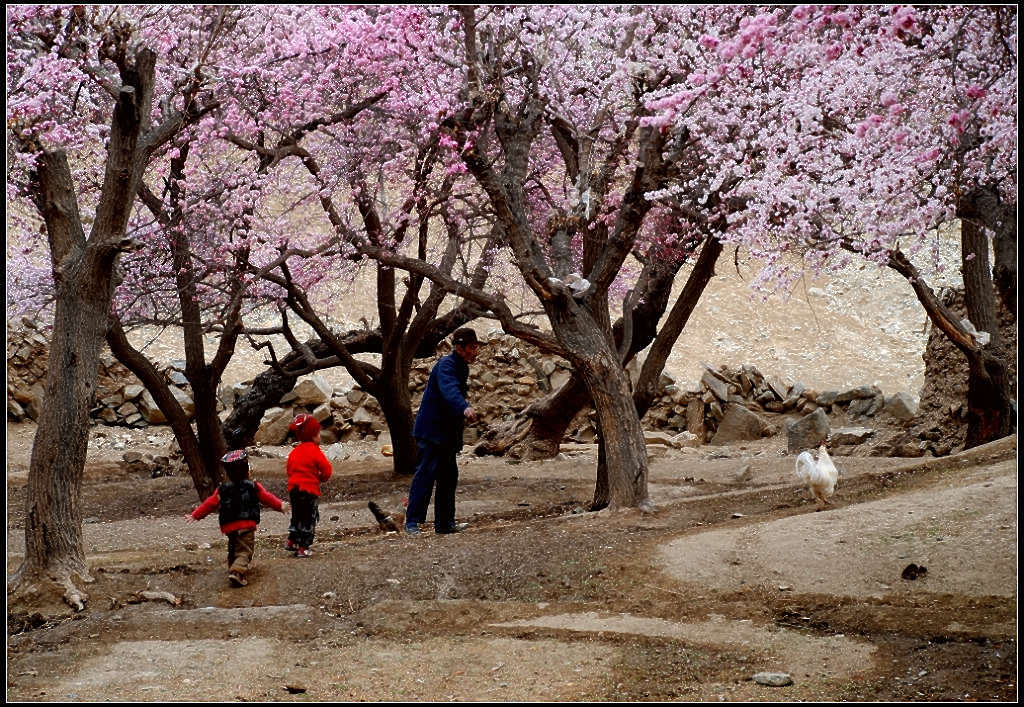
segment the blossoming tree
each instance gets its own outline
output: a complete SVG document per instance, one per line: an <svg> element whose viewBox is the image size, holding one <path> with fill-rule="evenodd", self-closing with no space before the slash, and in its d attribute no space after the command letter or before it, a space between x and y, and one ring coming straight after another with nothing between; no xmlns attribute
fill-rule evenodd
<svg viewBox="0 0 1024 707"><path fill-rule="evenodd" d="M723 177L736 180L726 197L739 204L724 242L745 245L766 261L757 284L768 291L786 288L805 268L817 272L842 268L855 254L896 270L908 280L935 326L946 334L969 360L968 447L1006 435L1011 427L1009 352L1001 341L996 306L1000 300L1015 314L1016 284L1016 11L1006 7L803 7L766 9L741 19L735 32L714 31L701 34L697 43L719 59L712 75L691 76L689 87L665 89L649 103L658 114L648 122L673 130L697 129L694 108L714 91L721 94L719 139L703 140L706 155ZM960 219L964 279L969 322L962 322L938 300L911 256L937 251L936 228L955 219ZM996 246L994 267L990 261L989 240ZM786 262L795 253L803 263ZM669 191L691 188L682 182Z"/></svg>
<svg viewBox="0 0 1024 707"><path fill-rule="evenodd" d="M79 497L89 432L88 409L95 390L100 352L106 333L120 254L137 246L125 231L137 193L155 153L216 105L208 67L222 49L231 14L227 8L210 8L183 16L169 8L18 7L8 9L8 127L14 143L15 159L9 174L8 196L23 194L32 201L45 225L55 297L53 331L45 389L46 404L41 413L31 456L27 498L24 561L9 583L9 590L18 590L49 578L63 586L67 602L81 609L88 595L74 584L73 576L90 580L83 545Z"/></svg>

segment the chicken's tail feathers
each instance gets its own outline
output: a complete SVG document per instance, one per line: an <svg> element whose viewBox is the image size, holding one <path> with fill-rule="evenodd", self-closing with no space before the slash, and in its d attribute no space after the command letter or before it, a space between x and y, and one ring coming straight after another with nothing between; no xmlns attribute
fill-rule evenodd
<svg viewBox="0 0 1024 707"><path fill-rule="evenodd" d="M809 451L804 451L797 456L796 463L795 472L798 477L805 482L810 480L816 465L813 455Z"/></svg>

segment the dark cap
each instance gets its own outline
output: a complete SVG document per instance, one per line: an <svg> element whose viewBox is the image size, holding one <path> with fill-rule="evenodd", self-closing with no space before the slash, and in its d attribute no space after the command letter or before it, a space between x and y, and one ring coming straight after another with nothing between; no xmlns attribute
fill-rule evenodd
<svg viewBox="0 0 1024 707"><path fill-rule="evenodd" d="M464 327L455 331L452 338L454 345L459 346L464 346L473 343L479 343L475 330L468 327Z"/></svg>
<svg viewBox="0 0 1024 707"><path fill-rule="evenodd" d="M247 454L245 450L234 450L224 455L221 460L223 464L227 464L246 461L247 459Z"/></svg>
<svg viewBox="0 0 1024 707"><path fill-rule="evenodd" d="M234 450L224 455L221 460L229 479L235 481L247 478L249 471L249 466L247 454L244 450Z"/></svg>

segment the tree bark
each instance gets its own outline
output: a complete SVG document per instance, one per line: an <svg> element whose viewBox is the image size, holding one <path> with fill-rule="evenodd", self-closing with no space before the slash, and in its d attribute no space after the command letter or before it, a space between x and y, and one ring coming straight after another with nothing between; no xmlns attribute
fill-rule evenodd
<svg viewBox="0 0 1024 707"><path fill-rule="evenodd" d="M12 583L12 588L48 577L65 588L65 601L80 610L89 596L74 585L73 576L91 582L83 543L80 495L87 450L90 423L88 412L95 394L97 375L107 313L113 288L108 269L97 268L94 249L68 253L58 282L53 331L45 387L45 396L32 449L27 490L25 533L25 558Z"/></svg>
<svg viewBox="0 0 1024 707"><path fill-rule="evenodd" d="M413 424L412 405L408 385L408 373L404 377L397 373L388 384L381 386L375 397L380 405L391 437L393 453L393 467L396 475L409 476L415 472L417 457L417 447L413 435Z"/></svg>
<svg viewBox="0 0 1024 707"><path fill-rule="evenodd" d="M602 442L604 446L608 472L609 505L614 508L637 507L648 509L652 507L648 494L647 485L648 464L643 433L633 400L628 378L615 351L599 325L586 310L567 303L551 301L545 304L553 329L560 342L572 356L572 362L581 375L597 414Z"/></svg>
<svg viewBox="0 0 1024 707"><path fill-rule="evenodd" d="M968 425L965 450L1010 434L1011 422L1009 366L1007 361L1008 353L1003 345L996 303L996 292L989 264L988 237L979 218L978 199L968 198L961 206L962 267L965 292L965 303L969 319L977 331L990 333L991 339L988 344L966 352L968 359Z"/></svg>

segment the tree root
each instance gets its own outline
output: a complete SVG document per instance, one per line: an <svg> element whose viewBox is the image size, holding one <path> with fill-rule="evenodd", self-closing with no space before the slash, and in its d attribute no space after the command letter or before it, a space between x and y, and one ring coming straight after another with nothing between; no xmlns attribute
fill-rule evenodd
<svg viewBox="0 0 1024 707"><path fill-rule="evenodd" d="M58 602L58 598L77 612L84 610L89 597L88 593L78 587L75 580L81 583L92 583L94 579L88 572L71 570L64 568L51 568L42 571L26 572L23 564L9 579L7 590L9 607L19 604L32 605L43 605Z"/></svg>
<svg viewBox="0 0 1024 707"><path fill-rule="evenodd" d="M64 587L65 591L62 597L65 602L77 611L81 611L85 609L85 604L88 599L88 594L78 588L69 575L60 580L56 580Z"/></svg>

